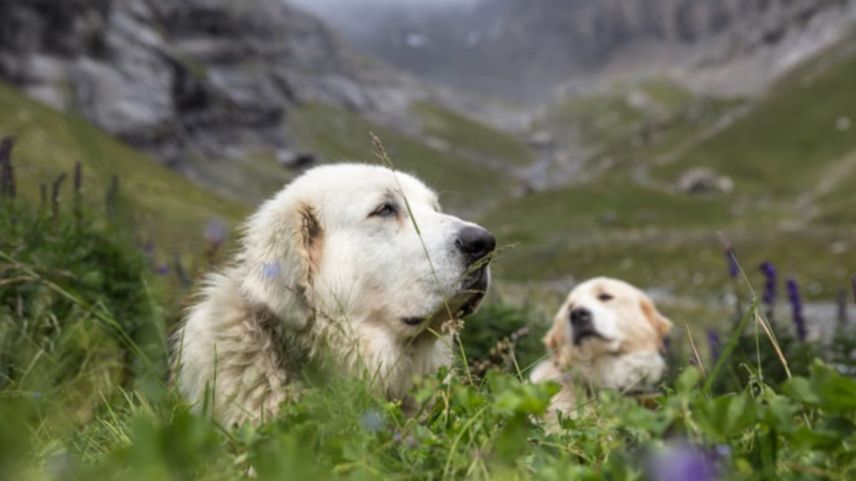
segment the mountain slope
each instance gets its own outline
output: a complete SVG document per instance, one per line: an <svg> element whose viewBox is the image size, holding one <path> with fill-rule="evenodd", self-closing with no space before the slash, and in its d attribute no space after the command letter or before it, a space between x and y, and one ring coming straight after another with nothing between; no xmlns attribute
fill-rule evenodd
<svg viewBox="0 0 856 481"><path fill-rule="evenodd" d="M139 239L144 242L151 241L163 255L201 253L203 235L207 226L213 222L227 226L237 221L249 211L245 205L217 196L197 186L178 173L158 164L155 160L118 141L81 119L65 115L28 98L8 85L0 83L0 135L13 135L16 139L13 161L21 195L32 200L39 199L39 184L50 185L63 171L70 176L76 161L82 164L84 197L88 209L104 209L105 195L113 175L118 176L120 198L129 204ZM69 193L71 178L65 181L63 192ZM67 202L68 194L61 194L62 202Z"/></svg>
<svg viewBox="0 0 856 481"><path fill-rule="evenodd" d="M540 280L542 284L567 287L569 280L611 274L645 286L658 293L670 310L693 321L717 325L730 312L719 297L732 290L718 230L731 238L750 279L758 279L757 265L766 260L778 265L782 278L792 276L804 285L804 296L821 306L849 287L848 277L856 271L854 215L856 175L856 104L851 82L856 74L856 50L851 37L821 53L775 84L768 94L754 102L724 101L695 97L681 87L662 82L653 90L648 83L626 84L557 107L559 114L546 116L540 128L550 129L557 140L572 138L587 146L586 176L567 186L535 193L502 203L482 220L507 243L517 243L496 265L497 278L523 283ZM696 167L706 167L733 180L734 191L691 195L679 188L679 179Z"/></svg>
<svg viewBox="0 0 856 481"><path fill-rule="evenodd" d="M229 0L116 0L56 2L43 0L32 2L0 2L0 76L48 104L83 116L101 128L150 153L166 163L193 175L205 167L187 162L188 158L245 159L260 155L272 156L292 145L285 129L293 106L308 102L324 102L388 121L401 120L411 100L422 95L406 78L353 52L319 21L279 0L257 0L237 3Z"/></svg>

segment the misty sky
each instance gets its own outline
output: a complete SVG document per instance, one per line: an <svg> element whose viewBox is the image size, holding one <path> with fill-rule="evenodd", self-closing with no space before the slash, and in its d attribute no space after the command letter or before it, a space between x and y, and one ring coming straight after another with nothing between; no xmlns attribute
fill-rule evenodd
<svg viewBox="0 0 856 481"><path fill-rule="evenodd" d="M287 2L311 11L326 11L332 9L344 7L352 7L362 5L374 6L409 5L430 5L434 6L447 5L467 5L475 3L480 0L287 0Z"/></svg>

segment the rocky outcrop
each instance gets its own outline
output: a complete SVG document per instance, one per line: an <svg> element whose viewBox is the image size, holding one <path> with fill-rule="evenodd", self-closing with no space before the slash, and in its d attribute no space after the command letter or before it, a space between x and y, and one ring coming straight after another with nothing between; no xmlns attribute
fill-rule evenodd
<svg viewBox="0 0 856 481"><path fill-rule="evenodd" d="M277 0L0 0L0 77L55 107L78 112L104 129L176 166L189 155L230 157L258 147L276 149L290 146L285 127L291 106L301 102L317 101L341 106L386 120L402 115L419 90L405 78L352 52L316 18Z"/></svg>

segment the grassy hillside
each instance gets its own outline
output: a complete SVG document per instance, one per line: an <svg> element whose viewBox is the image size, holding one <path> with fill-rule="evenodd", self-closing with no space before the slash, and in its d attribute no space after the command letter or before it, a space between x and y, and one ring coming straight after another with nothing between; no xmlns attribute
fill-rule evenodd
<svg viewBox="0 0 856 481"><path fill-rule="evenodd" d="M247 207L241 203L223 198L197 186L181 175L159 164L153 159L121 143L82 120L65 115L28 98L7 85L0 84L0 136L12 135L17 139L13 156L21 194L27 198L37 200L39 196L39 184L43 183L49 186L60 173L65 172L70 176L65 182L65 193L69 191L75 162L82 162L84 196L91 209L104 209L104 196L113 175L119 176L120 196L129 204L142 241L154 241L157 247L168 252L197 252L206 225L215 220L228 224L241 218L247 211Z"/></svg>
<svg viewBox="0 0 856 481"><path fill-rule="evenodd" d="M514 282L549 281L604 275L621 277L675 298L673 312L697 322L718 324L726 310L720 299L731 286L724 254L715 232L722 231L731 238L750 277L759 279L758 264L763 261L775 262L783 276L793 276L804 285L809 300L828 301L847 288L849 275L856 271L856 209L856 97L856 53L844 43L803 66L776 85L767 96L753 101L703 98L667 81L646 81L619 85L556 105L537 128L550 130L558 141L586 146L588 171L596 173L593 178L555 190L536 193L499 204L483 218L505 241L517 243L497 265L498 277ZM732 178L736 186L732 193L695 195L680 192L676 186L683 172L702 165Z"/></svg>
<svg viewBox="0 0 856 481"><path fill-rule="evenodd" d="M498 198L515 189L518 183L506 168L500 168L506 161L519 165L528 162L528 154L524 147L509 136L483 126L444 109L423 105L417 108L417 112L424 112L428 119L426 129L448 142L451 147L445 151L428 145L423 140L372 123L347 110L320 104L308 104L292 113L289 125L298 142L307 148L319 153L328 161L337 162L342 160L373 162L370 132L374 132L382 141L396 167L416 174L439 192L446 207L454 211L472 213L492 204ZM465 133L467 142L458 143Z"/></svg>

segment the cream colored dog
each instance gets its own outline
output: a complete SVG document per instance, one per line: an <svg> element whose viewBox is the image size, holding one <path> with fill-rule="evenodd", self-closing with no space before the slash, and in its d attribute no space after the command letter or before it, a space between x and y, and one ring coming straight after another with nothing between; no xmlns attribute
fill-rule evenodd
<svg viewBox="0 0 856 481"><path fill-rule="evenodd" d="M231 266L208 277L197 303L189 309L184 327L177 333L177 383L182 393L199 408L207 403L218 420L228 425L245 421L258 422L275 413L286 396L286 387L299 376L306 360L323 357L343 373L368 381L377 391L391 397L402 397L416 375L429 374L452 361L448 334L443 332L445 322L466 316L478 306L490 282L487 261L495 247L495 238L485 229L441 212L436 194L412 176L375 165L341 164L315 168L302 175L265 204L248 220L239 252Z"/></svg>
<svg viewBox="0 0 856 481"><path fill-rule="evenodd" d="M660 381L666 367L662 354L664 338L673 324L658 311L649 297L640 290L626 282L609 278L596 278L585 282L573 289L555 316L554 323L544 340L552 359L543 362L534 369L530 377L533 382L552 380L562 384L562 389L552 400L551 411L562 411L569 415L576 407L576 389L590 389L643 390Z"/></svg>

